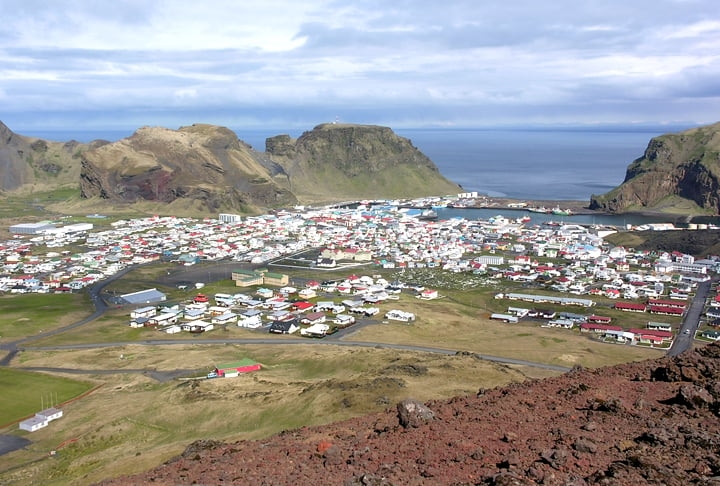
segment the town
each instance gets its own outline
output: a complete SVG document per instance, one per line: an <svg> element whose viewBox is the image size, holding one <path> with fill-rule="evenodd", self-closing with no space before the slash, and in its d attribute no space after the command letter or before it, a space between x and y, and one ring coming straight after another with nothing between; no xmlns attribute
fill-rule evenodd
<svg viewBox="0 0 720 486"><path fill-rule="evenodd" d="M166 295L156 288L142 288L113 298L113 302L129 309L129 326L150 328L169 334L184 332L199 334L230 325L263 332L320 338L372 318L412 323L418 317L407 300L396 306L400 292L424 300L440 299L442 288L472 289L481 287L499 289L494 298L509 304L479 317L510 323L532 318L544 327L577 328L609 342L668 347L698 283L708 282L720 264L717 259L698 260L678 252L641 252L609 245L602 239L617 229L569 224L533 224L530 217L511 219L500 215L486 220L427 218L425 212L409 208L425 207L433 202L423 199L411 201L367 201L319 208L301 207L258 216L219 214L218 218L199 219L162 216L114 221L99 231L91 223L57 224L50 222L14 225L9 229L15 237L0 244L1 270L0 293L75 293L101 282L132 266L158 262L189 267L207 262L226 262L232 266L230 281L240 292L206 295L201 291L207 282L182 282L177 288L196 292L180 302L166 303ZM607 310L651 314L645 326L627 328L603 315L593 299L600 299ZM699 338L716 341L720 335L714 328L720 321L720 296L708 301ZM329 275L322 279L291 279L282 269L299 269ZM559 307L594 308L592 313L557 311ZM529 307L517 307L517 300L529 302ZM84 250L74 252L64 249L71 245ZM656 322L659 316L669 317L668 321Z"/></svg>

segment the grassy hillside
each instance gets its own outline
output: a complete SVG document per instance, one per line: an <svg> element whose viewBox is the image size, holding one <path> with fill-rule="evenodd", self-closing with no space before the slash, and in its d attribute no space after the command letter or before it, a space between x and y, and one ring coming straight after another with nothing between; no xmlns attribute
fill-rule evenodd
<svg viewBox="0 0 720 486"><path fill-rule="evenodd" d="M705 230L701 231L655 231L633 232L620 232L609 236L604 239L611 244L634 248L638 250L656 251L671 251L675 250L701 258L711 255L720 255L720 230Z"/></svg>

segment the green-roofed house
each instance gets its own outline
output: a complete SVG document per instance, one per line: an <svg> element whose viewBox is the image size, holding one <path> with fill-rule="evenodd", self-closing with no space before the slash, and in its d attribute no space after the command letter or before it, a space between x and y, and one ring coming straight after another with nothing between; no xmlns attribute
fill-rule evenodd
<svg viewBox="0 0 720 486"><path fill-rule="evenodd" d="M716 341L720 341L720 331L716 331L710 330L708 331L703 331L701 335L702 335L702 337Z"/></svg>
<svg viewBox="0 0 720 486"><path fill-rule="evenodd" d="M273 286L280 286L280 287L288 285L289 281L289 277L287 274L283 274L271 272L264 272L264 280L263 284Z"/></svg>
<svg viewBox="0 0 720 486"><path fill-rule="evenodd" d="M247 287L257 285L266 285L283 287L289 284L289 276L286 274L275 273L264 270L260 271L256 271L241 269L237 269L232 272L231 278L238 287Z"/></svg>
<svg viewBox="0 0 720 486"><path fill-rule="evenodd" d="M256 371L261 369L261 365L249 358L246 358L239 361L225 364L218 365L215 370L219 378L220 377L234 377L241 373Z"/></svg>
<svg viewBox="0 0 720 486"><path fill-rule="evenodd" d="M253 271L251 270L237 269L232 272L231 277L233 281L235 281L236 286L241 287L246 287L263 284L263 277L262 273Z"/></svg>

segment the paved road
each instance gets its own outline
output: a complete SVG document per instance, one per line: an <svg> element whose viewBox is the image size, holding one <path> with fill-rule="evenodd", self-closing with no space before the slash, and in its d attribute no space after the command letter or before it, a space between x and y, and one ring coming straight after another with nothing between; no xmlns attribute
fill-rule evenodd
<svg viewBox="0 0 720 486"><path fill-rule="evenodd" d="M671 347L667 354L670 356L676 356L686 351L691 348L694 340L695 334L699 326L700 319L711 288L711 281L699 283L694 297L685 315L678 334L675 338Z"/></svg>
<svg viewBox="0 0 720 486"><path fill-rule="evenodd" d="M98 370L94 369L82 369L54 367L21 367L17 369L28 371L32 371L51 372L84 375L106 375L130 373L139 373L149 376L157 381L162 383L179 378L187 377L191 377L197 374L197 369L182 369L159 371L155 369L102 369Z"/></svg>
<svg viewBox="0 0 720 486"><path fill-rule="evenodd" d="M54 351L103 348L134 345L155 346L190 345L210 345L229 344L252 345L325 345L387 349L455 355L459 351L441 348L396 344L391 344L356 341L343 341L326 338L322 339L300 338L298 339L220 339L184 340L152 340L103 343L74 344L53 346L29 347L24 349L35 351ZM561 372L567 372L571 368L510 358L474 353L469 353L478 358L499 363L527 366ZM105 373L121 373L135 371L155 371L153 370L105 370ZM62 371L68 369L60 368L44 368L45 370ZM86 370L88 374L100 374L99 370Z"/></svg>

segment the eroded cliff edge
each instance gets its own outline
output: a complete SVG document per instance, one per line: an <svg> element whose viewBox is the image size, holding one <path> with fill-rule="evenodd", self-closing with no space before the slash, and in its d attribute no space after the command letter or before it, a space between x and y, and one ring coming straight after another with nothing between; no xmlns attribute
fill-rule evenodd
<svg viewBox="0 0 720 486"><path fill-rule="evenodd" d="M615 213L642 211L671 212L682 207L688 214L720 214L720 122L712 125L695 128L675 134L667 134L651 139L643 155L628 166L623 184L603 195L592 195L588 208Z"/></svg>

